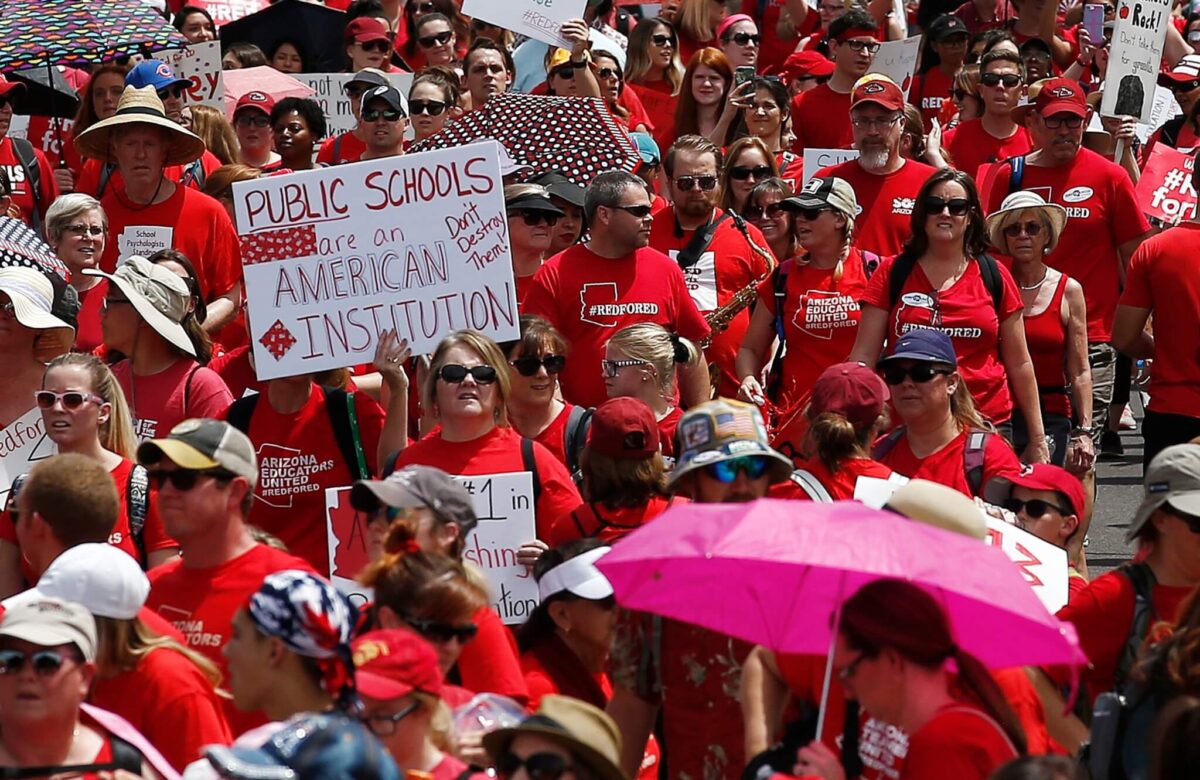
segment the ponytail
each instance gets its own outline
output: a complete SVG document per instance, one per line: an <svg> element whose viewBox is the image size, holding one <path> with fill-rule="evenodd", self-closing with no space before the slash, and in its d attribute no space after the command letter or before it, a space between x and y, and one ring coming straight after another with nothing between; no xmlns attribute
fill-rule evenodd
<svg viewBox="0 0 1200 780"><path fill-rule="evenodd" d="M1020 754L1026 754L1028 745L1025 733L1018 717L991 674L976 657L952 644L948 657L953 659L958 668L958 686L964 694L998 724Z"/></svg>
<svg viewBox="0 0 1200 780"><path fill-rule="evenodd" d="M809 417L811 410L810 406L805 412L810 421L807 437L809 445L808 451L816 456L831 474L836 474L841 464L849 458L870 458L870 445L878 420L858 429L844 416L836 412L824 412L813 418Z"/></svg>

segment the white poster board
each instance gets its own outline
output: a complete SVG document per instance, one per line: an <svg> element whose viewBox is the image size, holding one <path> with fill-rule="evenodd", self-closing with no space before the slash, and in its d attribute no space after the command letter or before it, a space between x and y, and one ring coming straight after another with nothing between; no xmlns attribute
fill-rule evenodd
<svg viewBox="0 0 1200 780"><path fill-rule="evenodd" d="M879 74L887 76L899 86L907 100L914 77L922 37L918 35L901 40L882 42L874 58L868 74Z"/></svg>
<svg viewBox="0 0 1200 780"><path fill-rule="evenodd" d="M184 97L185 105L205 105L224 111L224 90L221 75L221 50L219 41L197 42L183 48L160 51L154 55L155 59L167 62L179 78L190 79L191 85L185 90Z"/></svg>
<svg viewBox="0 0 1200 780"><path fill-rule="evenodd" d="M219 27L227 23L264 9L270 5L270 0L205 0L203 5L213 18L214 24Z"/></svg>
<svg viewBox="0 0 1200 780"><path fill-rule="evenodd" d="M47 437L44 420L40 410L35 406L0 432L0 508L6 502L8 493L14 480L22 474L27 474L38 461L48 458L57 453L57 446Z"/></svg>
<svg viewBox="0 0 1200 780"><path fill-rule="evenodd" d="M1145 122L1139 122L1135 129L1135 135L1142 144L1146 143L1152 133L1166 122L1182 112L1182 111L1171 90L1156 83L1154 97L1151 105L1149 121Z"/></svg>
<svg viewBox="0 0 1200 780"><path fill-rule="evenodd" d="M1170 0L1119 0L1115 26L1110 47L1110 55L1100 113L1105 116L1135 116L1142 122L1150 122L1167 25L1171 23L1170 18L1172 7Z"/></svg>
<svg viewBox="0 0 1200 780"><path fill-rule="evenodd" d="M560 29L565 21L582 18L587 0L464 0L461 11L468 17L481 19L514 32L563 48L569 48L569 44L561 35Z"/></svg>
<svg viewBox="0 0 1200 780"><path fill-rule="evenodd" d="M351 110L350 101L344 90L345 86L354 76L350 73L306 73L289 75L313 89L315 93L310 97L320 105L325 114L327 126L327 136L331 137L354 129L356 121ZM412 73L404 73L396 72L387 74L390 81L402 95L407 97L414 77Z"/></svg>
<svg viewBox="0 0 1200 780"><path fill-rule="evenodd" d="M859 149L851 149L805 148L803 154L803 179L797 190L801 189L811 180L818 170L828 166L837 165L844 162L857 159L860 155Z"/></svg>
<svg viewBox="0 0 1200 780"><path fill-rule="evenodd" d="M535 510L531 475L528 471L490 475L453 477L472 495L478 524L465 539L463 558L481 569L489 582L493 608L505 624L516 625L524 622L539 602L537 585L529 568L516 562L517 552L522 545L536 539Z"/></svg>
<svg viewBox="0 0 1200 780"><path fill-rule="evenodd" d="M379 336L392 328L409 343L414 354L431 353L441 338L453 331L470 327L501 343L519 336L517 304L496 143L490 141L449 149L386 158L238 183L233 188L236 221L240 235L250 332L258 379L265 380L371 362Z"/></svg>

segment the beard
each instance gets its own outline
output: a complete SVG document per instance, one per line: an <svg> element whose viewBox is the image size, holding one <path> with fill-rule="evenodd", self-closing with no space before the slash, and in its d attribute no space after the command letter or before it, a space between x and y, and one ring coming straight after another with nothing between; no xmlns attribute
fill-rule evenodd
<svg viewBox="0 0 1200 780"><path fill-rule="evenodd" d="M876 171L886 167L890 158L890 152L886 147L880 146L871 146L861 150L859 160L860 165L868 171Z"/></svg>
<svg viewBox="0 0 1200 780"><path fill-rule="evenodd" d="M702 200L689 198L679 200L676 206L680 215L691 218L700 218L708 215L714 207L713 203L707 198Z"/></svg>

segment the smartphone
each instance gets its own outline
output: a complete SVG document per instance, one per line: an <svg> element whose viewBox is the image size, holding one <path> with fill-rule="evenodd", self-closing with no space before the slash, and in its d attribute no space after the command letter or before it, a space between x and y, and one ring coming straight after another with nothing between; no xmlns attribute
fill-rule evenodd
<svg viewBox="0 0 1200 780"><path fill-rule="evenodd" d="M1083 26L1087 31L1092 44L1098 46L1102 45L1105 39L1104 34L1105 8L1103 4L1090 4L1084 4L1083 13Z"/></svg>
<svg viewBox="0 0 1200 780"><path fill-rule="evenodd" d="M735 69L735 86L739 86L755 77L756 71L753 66L740 66Z"/></svg>

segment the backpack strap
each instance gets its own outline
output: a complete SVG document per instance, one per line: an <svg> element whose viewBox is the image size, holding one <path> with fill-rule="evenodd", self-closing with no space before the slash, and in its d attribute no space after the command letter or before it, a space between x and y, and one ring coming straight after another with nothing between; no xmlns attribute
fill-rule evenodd
<svg viewBox="0 0 1200 780"><path fill-rule="evenodd" d="M973 496L979 496L983 481L986 449L992 433L982 429L972 429L968 432L964 452L964 470L969 488Z"/></svg>
<svg viewBox="0 0 1200 780"><path fill-rule="evenodd" d="M864 273L868 281L881 264L882 259L880 255L870 251L859 249L860 253L862 257Z"/></svg>
<svg viewBox="0 0 1200 780"><path fill-rule="evenodd" d="M786 288L788 277L795 264L794 258L784 261L772 271L772 277L773 297L775 306L774 329L780 343L777 349L776 360L783 349L784 335L784 306L786 298Z"/></svg>
<svg viewBox="0 0 1200 780"><path fill-rule="evenodd" d="M696 230L686 246L677 253L676 260L680 268L685 270L696 264L712 242L718 228L725 222L731 218L732 212L726 212L700 229ZM676 225L678 229L678 221L676 217Z"/></svg>
<svg viewBox="0 0 1200 780"><path fill-rule="evenodd" d="M354 392L347 392L337 388L321 387L327 411L337 445L343 459L355 480L363 480L371 478L362 444L355 407Z"/></svg>
<svg viewBox="0 0 1200 780"><path fill-rule="evenodd" d="M333 140L332 151L332 164L336 165L340 163L340 153L345 133L340 133L335 136Z"/></svg>
<svg viewBox="0 0 1200 780"><path fill-rule="evenodd" d="M534 502L535 507L539 504L542 487L534 450L534 443L532 439L522 437L521 442L521 453L523 469L529 472L531 476Z"/></svg>
<svg viewBox="0 0 1200 780"><path fill-rule="evenodd" d="M49 776L78 776L114 770L125 770L140 777L143 770L143 755L134 745L109 732L108 737L112 758L109 762L68 765L36 767L32 766L14 767L0 767L0 778L9 779L42 777Z"/></svg>
<svg viewBox="0 0 1200 780"><path fill-rule="evenodd" d="M41 184L41 169L33 146L28 140L19 138L11 138L13 150L26 175L26 181L28 182L33 203L33 209L30 215L30 224L36 232L41 233L42 229L43 211Z"/></svg>
<svg viewBox="0 0 1200 780"><path fill-rule="evenodd" d="M1011 168L1008 191L1008 194L1022 190L1026 159L1024 154L1016 157L1009 158L1008 162Z"/></svg>
<svg viewBox="0 0 1200 780"><path fill-rule="evenodd" d="M237 399L231 403L226 412L226 422L236 429L248 435L250 423L259 398L261 394L257 393Z"/></svg>
<svg viewBox="0 0 1200 780"><path fill-rule="evenodd" d="M1146 562L1124 564L1119 569L1132 583L1135 593L1135 606L1130 630L1118 661L1115 687L1119 689L1127 678L1137 659L1143 640L1156 616L1156 612L1153 602L1153 589L1157 583L1155 575Z"/></svg>
<svg viewBox="0 0 1200 780"><path fill-rule="evenodd" d="M905 434L905 426L898 426L885 437L875 444L872 451L872 459L878 461L882 461L892 450Z"/></svg>
<svg viewBox="0 0 1200 780"><path fill-rule="evenodd" d="M909 252L905 251L897 255L890 269L888 281L889 299L889 312L896 307L908 278L916 266L917 258Z"/></svg>
<svg viewBox="0 0 1200 780"><path fill-rule="evenodd" d="M804 469L795 469L790 476L792 482L806 493L813 502L830 503L834 500L822 483L810 472Z"/></svg>
<svg viewBox="0 0 1200 780"><path fill-rule="evenodd" d="M983 283L990 293L995 311L999 319L1001 315L1001 309L1003 298L1003 284L997 261L990 254L984 254L977 258L978 265Z"/></svg>
<svg viewBox="0 0 1200 780"><path fill-rule="evenodd" d="M147 469L139 464L134 464L130 471L127 483L126 501L130 532L144 567L148 567L148 560L144 537L144 528L148 512L149 478Z"/></svg>
<svg viewBox="0 0 1200 780"><path fill-rule="evenodd" d="M98 184L96 196L97 199L102 198L104 193L111 178L117 167L113 163L102 163Z"/></svg>
<svg viewBox="0 0 1200 780"><path fill-rule="evenodd" d="M564 432L564 444L565 464L569 473L574 476L580 468L579 459L586 442L594 409L574 405L569 413Z"/></svg>
<svg viewBox="0 0 1200 780"><path fill-rule="evenodd" d="M198 362L190 370L185 380L184 391L184 401L183 406L185 415L188 415L188 411L190 403L192 387L195 376L201 367Z"/></svg>
<svg viewBox="0 0 1200 780"><path fill-rule="evenodd" d="M198 189L202 189L206 180L206 173L203 166L203 162L202 158L198 158L185 168L180 179L180 184Z"/></svg>

